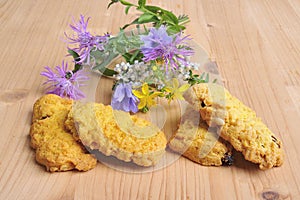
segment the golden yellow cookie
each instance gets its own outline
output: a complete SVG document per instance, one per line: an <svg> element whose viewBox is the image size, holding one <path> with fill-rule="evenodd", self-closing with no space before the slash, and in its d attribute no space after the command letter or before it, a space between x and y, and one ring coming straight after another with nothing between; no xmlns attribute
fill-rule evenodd
<svg viewBox="0 0 300 200"><path fill-rule="evenodd" d="M107 156L114 156L119 159L127 162L131 161L141 166L150 166L156 164L163 155L164 154L167 141L165 135L159 129L149 122L135 116L130 116L127 112L113 110L111 106L106 106L102 104L90 103L83 104L78 102L73 108L68 117L66 123L66 127L73 132L74 137L80 140L86 146L93 150L97 150Z"/></svg>
<svg viewBox="0 0 300 200"><path fill-rule="evenodd" d="M210 128L206 125L205 121L202 120L198 111L196 111L189 106L182 117L181 122L176 132L173 136L169 143L169 147L174 151L179 153L193 161L198 163L202 165L211 166L231 165L233 160L231 152L232 148L228 143L218 136L216 128Z"/></svg>
<svg viewBox="0 0 300 200"><path fill-rule="evenodd" d="M75 169L82 171L86 171L95 167L97 162L96 158L90 154L86 153L84 147L76 141L70 133L64 128L64 123L72 106L72 101L70 100L61 98L55 95L50 94L42 97L34 103L33 114L33 119L30 132L31 140L31 145L36 151L36 158L37 162L47 167L47 170L52 172L59 171L65 171Z"/></svg>
<svg viewBox="0 0 300 200"><path fill-rule="evenodd" d="M267 127L256 115L256 113L230 94L224 87L213 83L207 84L204 83L192 86L185 96L186 100L192 104L196 110L199 110L202 118L211 126L217 126L221 128L220 133L221 133L221 137L230 142L233 147L238 151L242 152L246 160L259 164L260 169L266 169L282 165L283 161L283 154L282 143Z"/></svg>

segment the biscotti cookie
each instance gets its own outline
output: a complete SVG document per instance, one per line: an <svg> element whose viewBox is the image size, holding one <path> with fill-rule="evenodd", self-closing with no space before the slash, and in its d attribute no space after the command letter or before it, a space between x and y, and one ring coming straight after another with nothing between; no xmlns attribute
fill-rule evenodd
<svg viewBox="0 0 300 200"><path fill-rule="evenodd" d="M204 83L192 86L185 96L185 99L193 105L195 109L200 111L201 117L206 121L208 125L220 127L221 137L230 142L233 147L238 151L242 152L246 160L259 164L260 169L266 169L282 165L283 161L283 154L282 143L267 127L256 115L254 111L249 108L236 98L231 95L225 88L217 84L210 83L210 84Z"/></svg>
<svg viewBox="0 0 300 200"><path fill-rule="evenodd" d="M72 131L75 138L79 139L82 143L92 150L97 150L107 156L113 156L119 159L127 162L131 161L141 166L152 166L158 162L165 152L166 145L167 141L165 135L156 126L145 120L135 116L131 116L127 113L122 111L113 110L111 106L106 106L102 104L90 103L83 104L78 102L69 114L68 119L66 122L66 127Z"/></svg>
<svg viewBox="0 0 300 200"><path fill-rule="evenodd" d="M195 110L189 106L183 115L177 131L174 134L168 145L172 150L179 153L193 161L206 166L212 166L231 165L233 161L232 156L232 147L217 134L215 128L209 128L206 124L201 118L199 112Z"/></svg>
<svg viewBox="0 0 300 200"><path fill-rule="evenodd" d="M72 101L70 100L61 98L55 95L50 94L42 97L34 103L33 116L30 132L31 140L31 145L36 151L36 158L37 162L45 166L47 170L51 172L60 171L66 171L74 169L81 171L86 171L96 167L97 159L93 156L85 151L84 147L75 140L72 135L64 128L64 123L72 106Z"/></svg>

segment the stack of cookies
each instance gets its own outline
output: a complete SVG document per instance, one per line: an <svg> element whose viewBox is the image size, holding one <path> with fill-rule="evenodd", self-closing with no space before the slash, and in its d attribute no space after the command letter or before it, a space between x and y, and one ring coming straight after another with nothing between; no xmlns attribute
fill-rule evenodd
<svg viewBox="0 0 300 200"><path fill-rule="evenodd" d="M36 151L36 158L37 162L45 166L47 170L51 172L60 171L66 171L75 169L81 171L86 171L95 167L97 162L96 157L85 150L100 152L107 156L114 156L120 160L127 162L132 162L142 166L151 166L156 164L164 154L167 143L165 135L162 131L150 122L135 116L130 116L127 112L113 110L111 106L106 106L102 104L90 103L85 104L62 98L55 95L50 94L42 97L34 103L32 124L30 132L31 140L31 145Z"/></svg>
<svg viewBox="0 0 300 200"><path fill-rule="evenodd" d="M187 120L179 127L178 131L179 135L174 137L175 141L170 141L170 147L177 151L182 151L181 147L185 146L186 141L192 141L190 147L189 146L183 155L184 155L193 160L202 164L208 164L206 159L203 160L203 151L199 152L199 148L205 148L202 143L198 143L200 139L203 143L203 132L201 135L201 130L208 129L206 138L211 138L214 134L216 139L219 135L220 137L212 148L210 152L206 154L209 158L214 151L215 151L219 152L219 156L224 155L221 159L226 160L226 155L230 154L229 147L225 148L227 145L224 140L228 142L235 150L241 152L246 160L259 164L260 169L267 169L282 165L283 161L283 152L282 143L267 127L260 118L257 117L254 111L249 108L236 98L231 95L225 88L217 84L211 83L203 83L192 86L189 91L185 94L185 98L192 106L196 112L199 112L201 117L197 132L193 137L189 137L188 135L182 134L183 130L189 130L193 132L194 126L195 123ZM210 159L213 166L214 165L218 165ZM202 120L206 123L207 127L203 125ZM212 134L210 130L215 130Z"/></svg>

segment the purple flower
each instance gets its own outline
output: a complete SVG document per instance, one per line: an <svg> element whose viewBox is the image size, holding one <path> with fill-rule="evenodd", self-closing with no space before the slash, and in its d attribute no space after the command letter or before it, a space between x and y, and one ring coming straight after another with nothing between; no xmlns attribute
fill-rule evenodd
<svg viewBox="0 0 300 200"><path fill-rule="evenodd" d="M147 62L153 60L159 59L163 59L166 65L166 71L169 66L173 69L177 69L179 64L182 65L187 65L186 56L191 56L194 52L188 45L185 41L191 39L187 36L185 37L181 37L181 33L176 34L173 36L168 35L166 27L162 25L157 29L155 28L151 28L149 34L141 37L141 40L145 43L141 48L141 50L144 55L143 61Z"/></svg>
<svg viewBox="0 0 300 200"><path fill-rule="evenodd" d="M84 16L80 14L80 19L77 23L73 20L74 25L71 24L70 26L75 33L72 38L70 37L65 34L66 36L69 40L68 44L76 44L79 46L78 47L71 49L76 52L80 55L80 60L77 62L81 63L85 62L86 64L90 64L90 52L93 51L98 50L103 51L104 49L104 45L107 43L110 36L109 34L105 34L102 36L93 36L89 31L88 33L87 28L88 22L90 18L88 18L85 22Z"/></svg>
<svg viewBox="0 0 300 200"><path fill-rule="evenodd" d="M123 111L136 113L138 110L137 103L139 102L137 97L132 94L132 87L130 83L122 83L118 84L115 90L113 95L111 104L112 108L116 109L117 110L123 110Z"/></svg>
<svg viewBox="0 0 300 200"><path fill-rule="evenodd" d="M85 97L84 93L78 89L78 88L84 84L81 83L85 81L89 78L82 72L84 71L80 70L75 73L71 71L67 71L68 65L67 63L62 62L62 66L56 66L56 73L50 68L47 66L45 67L45 71L42 72L41 75L47 77L47 81L43 83L49 86L46 89L48 94L54 94L58 95L62 97L67 97L75 100L80 99Z"/></svg>

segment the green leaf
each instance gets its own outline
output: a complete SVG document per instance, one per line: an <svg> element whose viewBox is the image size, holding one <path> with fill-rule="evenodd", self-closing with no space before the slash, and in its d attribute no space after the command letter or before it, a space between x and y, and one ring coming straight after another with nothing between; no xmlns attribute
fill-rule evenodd
<svg viewBox="0 0 300 200"><path fill-rule="evenodd" d="M68 53L74 58L74 60L78 62L80 60L79 56L80 57L78 53L71 49L68 49Z"/></svg>
<svg viewBox="0 0 300 200"><path fill-rule="evenodd" d="M150 6L146 5L148 6L144 6L144 8L154 13L159 13L157 12L163 10L159 7L155 6Z"/></svg>
<svg viewBox="0 0 300 200"><path fill-rule="evenodd" d="M186 29L184 28L186 27L179 25L173 25L169 26L167 30L169 34L175 34L180 32Z"/></svg>
<svg viewBox="0 0 300 200"><path fill-rule="evenodd" d="M138 3L138 4L140 7L145 6L146 2L146 0L139 0Z"/></svg>
<svg viewBox="0 0 300 200"><path fill-rule="evenodd" d="M139 49L135 51L132 55L129 61L129 63L133 64L132 63L136 60L140 60L137 58L140 57L141 52Z"/></svg>
<svg viewBox="0 0 300 200"><path fill-rule="evenodd" d="M127 15L129 11L129 9L133 6L127 6L125 10L125 14Z"/></svg>
<svg viewBox="0 0 300 200"><path fill-rule="evenodd" d="M206 83L210 82L209 81L209 73L207 73L205 80Z"/></svg>
<svg viewBox="0 0 300 200"><path fill-rule="evenodd" d="M132 25L135 24L139 24L138 19L140 18L136 18L136 19L131 22L131 23L125 25L120 29L124 29L123 30L127 28L127 27Z"/></svg>
<svg viewBox="0 0 300 200"><path fill-rule="evenodd" d="M138 23L140 24L145 23L152 22L154 17L152 14L145 13L141 15L138 19Z"/></svg>
<svg viewBox="0 0 300 200"><path fill-rule="evenodd" d="M75 64L74 68L75 69L71 71L74 73L75 73L83 68L83 66L79 64Z"/></svg>
<svg viewBox="0 0 300 200"><path fill-rule="evenodd" d="M130 24L126 24L120 29L124 29L123 30L127 28L129 26L133 24L131 22Z"/></svg>
<svg viewBox="0 0 300 200"><path fill-rule="evenodd" d="M75 73L79 70L82 69L82 65L81 65L75 62L77 62L81 59L78 57L80 57L78 53L70 49L69 48L68 52L74 59L75 63L76 63L73 70L71 71L74 73Z"/></svg>
<svg viewBox="0 0 300 200"><path fill-rule="evenodd" d="M186 29L186 27L182 25L177 25L178 29L182 30L181 31Z"/></svg>
<svg viewBox="0 0 300 200"><path fill-rule="evenodd" d="M167 28L167 32L170 34L175 34L180 32L181 30L181 29L177 27L179 26L170 26Z"/></svg>
<svg viewBox="0 0 300 200"><path fill-rule="evenodd" d="M117 74L117 72L113 70L106 68L102 68L98 70L103 74L103 75L111 77L116 74Z"/></svg>
<svg viewBox="0 0 300 200"><path fill-rule="evenodd" d="M110 0L112 1L108 4L107 9L112 5L120 1L118 0Z"/></svg>
<svg viewBox="0 0 300 200"><path fill-rule="evenodd" d="M123 57L126 61L126 62L130 62L129 61L132 55L130 53L126 53L122 55Z"/></svg>
<svg viewBox="0 0 300 200"><path fill-rule="evenodd" d="M121 3L122 4L126 6L133 6L135 5L131 3L124 0L119 0Z"/></svg>
<svg viewBox="0 0 300 200"><path fill-rule="evenodd" d="M149 32L149 31L145 25L143 26L145 34L148 34Z"/></svg>
<svg viewBox="0 0 300 200"><path fill-rule="evenodd" d="M135 60L142 61L142 59L143 55L139 49L135 50L132 54L130 53L126 53L122 55L123 57L126 61L127 62L131 64L133 64Z"/></svg>
<svg viewBox="0 0 300 200"><path fill-rule="evenodd" d="M168 11L166 11L164 10L163 12L166 18L167 19L171 22L175 23L173 24L178 24L178 19L172 12Z"/></svg>
<svg viewBox="0 0 300 200"><path fill-rule="evenodd" d="M178 18L178 24L183 25L189 22L190 22L190 20L188 16L186 15L179 15Z"/></svg>
<svg viewBox="0 0 300 200"><path fill-rule="evenodd" d="M140 110L144 113L148 112L149 110L150 109L146 106L144 107Z"/></svg>

